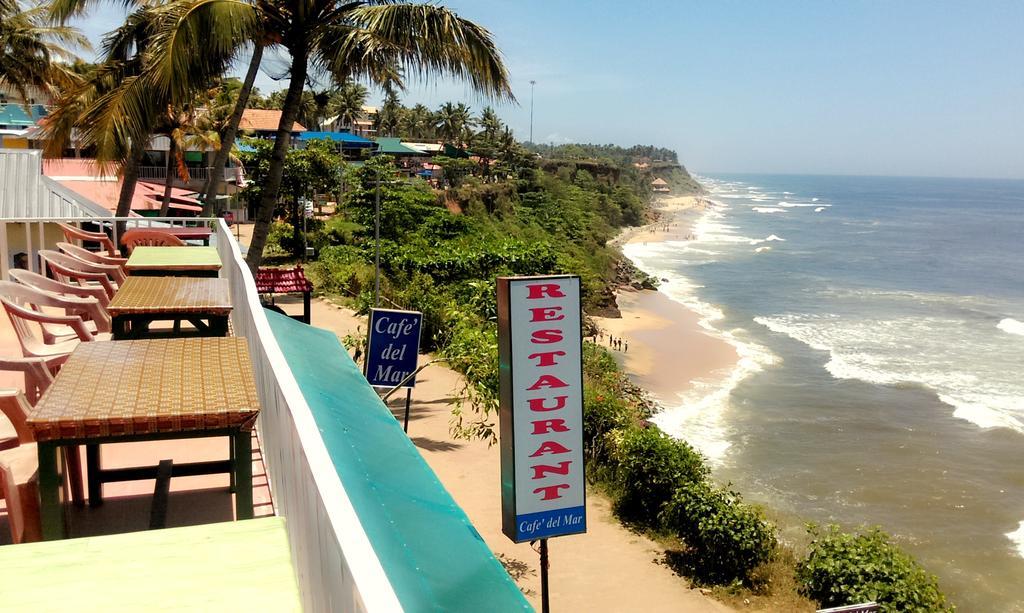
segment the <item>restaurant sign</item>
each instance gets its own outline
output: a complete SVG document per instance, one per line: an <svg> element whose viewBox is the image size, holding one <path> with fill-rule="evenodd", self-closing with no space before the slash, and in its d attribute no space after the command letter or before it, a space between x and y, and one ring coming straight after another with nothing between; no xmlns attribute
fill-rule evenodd
<svg viewBox="0 0 1024 613"><path fill-rule="evenodd" d="M586 532L584 463L582 438L583 410L580 281L577 276L546 276L542 277L504 277L497 280L498 335L500 360L500 435L503 532L515 542Z"/></svg>
<svg viewBox="0 0 1024 613"><path fill-rule="evenodd" d="M368 346L365 365L365 375L371 386L392 388L403 382L417 367L422 319L422 313L418 312L382 309L372 309L370 313ZM401 386L411 388L415 386L415 376Z"/></svg>

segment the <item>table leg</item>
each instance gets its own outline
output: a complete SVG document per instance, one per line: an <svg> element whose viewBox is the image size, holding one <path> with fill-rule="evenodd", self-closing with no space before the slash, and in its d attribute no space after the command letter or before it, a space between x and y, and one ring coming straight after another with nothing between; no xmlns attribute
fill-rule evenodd
<svg viewBox="0 0 1024 613"><path fill-rule="evenodd" d="M63 507L60 500L60 489L61 481L57 468L58 459L57 454L58 446L49 442L37 442L40 509L42 536L43 540L53 540L65 538L64 530Z"/></svg>
<svg viewBox="0 0 1024 613"><path fill-rule="evenodd" d="M228 315L211 315L209 318L209 336L220 337L228 336Z"/></svg>
<svg viewBox="0 0 1024 613"><path fill-rule="evenodd" d="M233 436L235 453L234 468L236 476L235 484L236 520L249 519L254 517L252 489L252 450L251 439L252 433L248 431L238 431Z"/></svg>
<svg viewBox="0 0 1024 613"><path fill-rule="evenodd" d="M124 316L114 316L112 319L112 335L114 340L122 340L128 338L128 318Z"/></svg>
<svg viewBox="0 0 1024 613"><path fill-rule="evenodd" d="M87 474L88 486L88 496L90 506L94 507L102 505L102 484L100 480L101 461L100 458L100 449L98 444L86 444L86 451Z"/></svg>

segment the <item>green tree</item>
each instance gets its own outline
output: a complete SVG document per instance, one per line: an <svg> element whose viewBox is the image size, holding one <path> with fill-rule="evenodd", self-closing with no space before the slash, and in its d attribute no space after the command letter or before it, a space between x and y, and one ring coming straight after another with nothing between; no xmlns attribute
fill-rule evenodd
<svg viewBox="0 0 1024 613"><path fill-rule="evenodd" d="M362 116L368 93L366 88L360 84L352 81L345 81L339 87L333 99L332 112L337 115L339 124L347 130L352 131L356 121Z"/></svg>
<svg viewBox="0 0 1024 613"><path fill-rule="evenodd" d="M290 81L283 105L271 165L257 213L253 236L246 261L254 271L261 261L272 215L279 195L292 124L298 116L304 86L312 67L339 81L360 76L380 85L399 83L401 71L419 75L440 73L464 79L478 92L497 97L512 98L506 69L488 31L443 7L432 4L399 3L370 0L342 3L331 0L191 0L179 23L165 33L154 63L153 81L173 88L182 67L175 59L203 47L208 63L224 62L255 37L274 34L274 42L288 51ZM213 17L213 11L226 6L246 14L229 22ZM208 40L200 41L193 36L201 30ZM203 25L212 22L218 26L207 32ZM64 2L79 2L83 0L60 0Z"/></svg>
<svg viewBox="0 0 1024 613"><path fill-rule="evenodd" d="M48 23L47 8L42 4L23 9L18 0L2 0L0 4L0 86L6 86L17 92L27 106L31 88L53 94L74 85L78 79L71 63L79 60L73 51L77 48L88 50L90 45L77 29Z"/></svg>

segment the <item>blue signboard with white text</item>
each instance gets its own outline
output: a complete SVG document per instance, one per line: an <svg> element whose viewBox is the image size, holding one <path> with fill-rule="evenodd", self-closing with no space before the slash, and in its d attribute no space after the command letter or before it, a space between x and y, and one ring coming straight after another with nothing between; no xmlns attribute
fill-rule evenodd
<svg viewBox="0 0 1024 613"><path fill-rule="evenodd" d="M372 309L370 314L368 348L366 356L366 377L371 386L393 388L400 384L417 369L422 316L421 312L380 309ZM401 387L410 388L415 387L415 376L404 383Z"/></svg>

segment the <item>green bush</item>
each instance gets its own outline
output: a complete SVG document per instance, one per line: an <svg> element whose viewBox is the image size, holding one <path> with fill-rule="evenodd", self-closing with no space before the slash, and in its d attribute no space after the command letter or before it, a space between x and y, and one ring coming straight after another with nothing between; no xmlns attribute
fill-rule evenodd
<svg viewBox="0 0 1024 613"><path fill-rule="evenodd" d="M708 470L701 455L685 442L673 439L654 427L648 428L633 426L621 431L612 437L611 466L615 489L620 493L615 503L615 510L624 520L651 527L656 526L658 516L664 504L668 502L681 484L703 481L708 475Z"/></svg>
<svg viewBox="0 0 1024 613"><path fill-rule="evenodd" d="M706 481L686 483L678 488L661 515L662 525L684 541L688 549L682 560L689 574L702 581L716 584L748 581L753 570L773 557L777 548L775 529L763 516L759 508L742 502L738 493L712 485Z"/></svg>
<svg viewBox="0 0 1024 613"><path fill-rule="evenodd" d="M890 541L889 536L877 528L858 534L843 533L833 524L824 531L812 525L808 529L812 539L808 556L797 564L797 574L803 593L827 608L876 600L881 606L882 611L900 611L925 612L954 610L939 589L936 578L925 571L911 557Z"/></svg>

